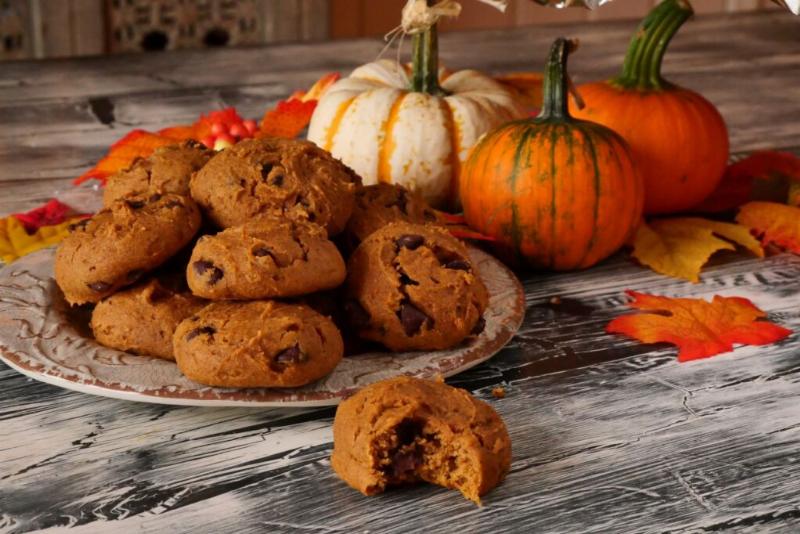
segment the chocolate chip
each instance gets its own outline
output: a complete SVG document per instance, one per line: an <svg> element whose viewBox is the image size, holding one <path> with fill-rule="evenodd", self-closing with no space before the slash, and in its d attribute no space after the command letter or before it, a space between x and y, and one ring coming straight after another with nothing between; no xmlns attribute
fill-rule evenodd
<svg viewBox="0 0 800 534"><path fill-rule="evenodd" d="M266 247L261 246L255 248L251 250L252 255L256 257L260 257L269 256L274 258L272 251Z"/></svg>
<svg viewBox="0 0 800 534"><path fill-rule="evenodd" d="M272 164L267 163L267 164L262 165L261 170L262 180L266 181L267 178L270 172L273 168Z"/></svg>
<svg viewBox="0 0 800 534"><path fill-rule="evenodd" d="M146 203L142 200L130 200L130 199L125 201L126 203L130 208L135 210L144 207Z"/></svg>
<svg viewBox="0 0 800 534"><path fill-rule="evenodd" d="M348 301L344 306L349 322L352 326L358 329L364 328L368 326L371 318L369 314L358 301Z"/></svg>
<svg viewBox="0 0 800 534"><path fill-rule="evenodd" d="M305 353L301 351L298 345L293 346L280 352L274 357L274 362L283 364L300 363L307 361L308 357Z"/></svg>
<svg viewBox="0 0 800 534"><path fill-rule="evenodd" d="M91 219L89 218L85 218L81 220L68 226L68 230L69 232L73 232L79 229L84 229Z"/></svg>
<svg viewBox="0 0 800 534"><path fill-rule="evenodd" d="M101 281L87 284L90 289L96 292L100 293L108 291L112 286L112 284Z"/></svg>
<svg viewBox="0 0 800 534"><path fill-rule="evenodd" d="M448 269L456 270L469 271L471 267L467 261L463 260L453 260L444 264L444 267Z"/></svg>
<svg viewBox="0 0 800 534"><path fill-rule="evenodd" d="M205 260L199 260L193 263L193 267L196 273L201 276L210 271L210 275L207 282L211 285L216 284L219 280L223 278L224 274L223 270L216 266L212 262Z"/></svg>
<svg viewBox="0 0 800 534"><path fill-rule="evenodd" d="M406 192L403 188L398 191L398 196L396 204L400 210L403 214L407 214L407 203L408 201Z"/></svg>
<svg viewBox="0 0 800 534"><path fill-rule="evenodd" d="M481 334L484 330L486 325L486 321L484 317L480 317L473 328L471 332L472 335L477 335Z"/></svg>
<svg viewBox="0 0 800 534"><path fill-rule="evenodd" d="M423 216L426 221L432 222L437 220L437 216L436 215L433 211L426 209L425 209L423 213Z"/></svg>
<svg viewBox="0 0 800 534"><path fill-rule="evenodd" d="M395 478L405 478L410 474L414 473L417 468L422 464L422 457L419 448L415 447L404 451L399 451L392 457L392 476Z"/></svg>
<svg viewBox="0 0 800 534"><path fill-rule="evenodd" d="M162 195L158 193L155 193L148 198L149 202L156 202L162 198Z"/></svg>
<svg viewBox="0 0 800 534"><path fill-rule="evenodd" d="M184 207L184 204L180 201L176 199L175 199L168 201L165 205L165 207L169 208L180 207Z"/></svg>
<svg viewBox="0 0 800 534"><path fill-rule="evenodd" d="M399 445L407 445L412 443L422 432L423 425L421 421L413 419L403 419L397 426L395 429L395 433L397 437Z"/></svg>
<svg viewBox="0 0 800 534"><path fill-rule="evenodd" d="M395 240L396 245L400 248L407 248L410 250L414 250L420 247L425 242L424 237L420 235L407 234L399 237Z"/></svg>
<svg viewBox="0 0 800 534"><path fill-rule="evenodd" d="M418 285L420 284L416 281L410 278L405 272L401 271L399 271L399 281L401 285Z"/></svg>
<svg viewBox="0 0 800 534"><path fill-rule="evenodd" d="M405 334L410 337L416 335L420 330L424 322L432 320L425 313L409 302L404 302L401 306L397 314L403 326Z"/></svg>
<svg viewBox="0 0 800 534"><path fill-rule="evenodd" d="M200 335L207 335L211 337L216 333L216 329L211 326L202 326L204 327L199 327L189 331L185 337L185 341L189 341L196 337Z"/></svg>
<svg viewBox="0 0 800 534"><path fill-rule="evenodd" d="M282 186L284 182L284 175L281 173L276 173L272 178L270 181L271 185L278 187Z"/></svg>
<svg viewBox="0 0 800 534"><path fill-rule="evenodd" d="M129 271L126 275L126 280L128 283L132 283L138 280L143 275L145 271L142 269L136 269Z"/></svg>
<svg viewBox="0 0 800 534"><path fill-rule="evenodd" d="M183 144L187 147L192 148L201 148L205 149L207 147L201 143L193 139L189 139Z"/></svg>

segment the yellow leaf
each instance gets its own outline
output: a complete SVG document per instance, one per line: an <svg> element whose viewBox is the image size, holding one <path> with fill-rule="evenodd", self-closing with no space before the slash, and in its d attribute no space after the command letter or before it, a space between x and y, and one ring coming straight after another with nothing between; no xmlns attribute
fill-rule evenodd
<svg viewBox="0 0 800 534"><path fill-rule="evenodd" d="M689 217L685 218L656 219L640 226L634 239L632 255L641 263L663 275L686 279L695 283L699 282L699 273L712 254L720 250L734 250L735 246L731 242L738 244L759 257L763 257L764 253L760 243L751 234L748 228L737 224L714 221L701 218Z"/></svg>

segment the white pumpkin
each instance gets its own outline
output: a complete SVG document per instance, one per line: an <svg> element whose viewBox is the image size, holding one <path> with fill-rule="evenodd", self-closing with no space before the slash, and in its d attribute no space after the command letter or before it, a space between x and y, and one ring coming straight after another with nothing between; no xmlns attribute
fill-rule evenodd
<svg viewBox="0 0 800 534"><path fill-rule="evenodd" d="M308 139L332 153L360 174L366 185L381 182L398 183L419 192L435 207L452 207L458 206L458 173L471 148L482 134L502 123L525 116L525 109L502 85L485 74L472 70L464 70L451 73L439 68L439 84L446 96L410 91L410 69L390 60L382 60L357 67L349 77L340 80L328 89L316 107L309 126Z"/></svg>

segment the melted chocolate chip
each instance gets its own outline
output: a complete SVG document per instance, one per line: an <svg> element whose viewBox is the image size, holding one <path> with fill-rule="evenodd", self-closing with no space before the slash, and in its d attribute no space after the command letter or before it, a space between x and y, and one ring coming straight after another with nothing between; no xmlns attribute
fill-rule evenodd
<svg viewBox="0 0 800 534"><path fill-rule="evenodd" d="M185 337L185 341L189 341L196 337L200 335L207 335L211 337L216 333L216 329L211 326L202 326L204 327L199 327L192 330L187 333Z"/></svg>
<svg viewBox="0 0 800 534"><path fill-rule="evenodd" d="M277 187L281 187L283 185L284 181L284 175L281 173L276 173L272 178L270 181L270 184Z"/></svg>
<svg viewBox="0 0 800 534"><path fill-rule="evenodd" d="M168 201L165 205L165 207L169 208L180 207L184 207L184 204L180 201L176 199L175 199Z"/></svg>
<svg viewBox="0 0 800 534"><path fill-rule="evenodd" d="M261 172L262 180L266 181L270 172L273 168L272 164L267 163L267 164L262 165L261 170Z"/></svg>
<svg viewBox="0 0 800 534"><path fill-rule="evenodd" d="M484 331L486 324L485 318L484 317L480 317L473 328L471 332L472 335L478 335Z"/></svg>
<svg viewBox="0 0 800 534"><path fill-rule="evenodd" d="M407 248L410 250L415 250L421 246L425 241L423 236L419 235L406 234L399 237L395 240L396 245L400 248Z"/></svg>
<svg viewBox="0 0 800 534"><path fill-rule="evenodd" d="M344 306L348 321L352 326L358 329L364 328L368 326L371 318L369 314L358 301L349 301Z"/></svg>
<svg viewBox="0 0 800 534"><path fill-rule="evenodd" d="M189 139L183 144L187 147L192 148L200 148L204 149L207 147L201 143L193 139Z"/></svg>
<svg viewBox="0 0 800 534"><path fill-rule="evenodd" d="M420 284L416 281L410 278L405 272L401 271L399 271L399 281L401 285L418 285Z"/></svg>
<svg viewBox="0 0 800 534"><path fill-rule="evenodd" d="M398 189L398 196L395 204L399 209L402 213L407 215L407 206L408 200L406 191L403 189Z"/></svg>
<svg viewBox="0 0 800 534"><path fill-rule="evenodd" d="M298 345L293 346L280 352L274 357L274 362L281 364L301 363L308 360L307 355L301 351Z"/></svg>
<svg viewBox="0 0 800 534"><path fill-rule="evenodd" d="M422 432L423 425L421 421L413 419L404 419L395 427L395 432L400 446L411 444Z"/></svg>
<svg viewBox="0 0 800 534"><path fill-rule="evenodd" d="M432 320L424 312L409 302L404 302L401 306L397 314L402 324L405 334L410 337L419 333L423 324L427 321Z"/></svg>
<svg viewBox="0 0 800 534"><path fill-rule="evenodd" d="M145 201L141 200L130 200L130 199L125 201L128 206L132 209L137 210L135 209L140 209L146 205Z"/></svg>
<svg viewBox="0 0 800 534"><path fill-rule="evenodd" d="M107 291L112 287L112 284L101 281L97 281L99 282L90 283L86 285L93 291L100 293Z"/></svg>
<svg viewBox="0 0 800 534"><path fill-rule="evenodd" d="M136 269L129 271L126 275L126 280L128 283L132 283L138 280L143 275L145 271L142 269Z"/></svg>
<svg viewBox="0 0 800 534"><path fill-rule="evenodd" d="M416 447L414 447L404 451L399 451L392 457L392 476L395 478L406 478L416 470L422 463L422 456L420 450Z"/></svg>
<svg viewBox="0 0 800 534"><path fill-rule="evenodd" d="M470 271L470 265L467 261L463 260L453 260L444 264L444 268L455 270Z"/></svg>
<svg viewBox="0 0 800 534"><path fill-rule="evenodd" d="M193 263L193 267L196 273L201 276L210 271L210 274L208 280L208 284L212 285L217 283L224 275L224 271L209 261L205 260L199 260Z"/></svg>
<svg viewBox="0 0 800 534"><path fill-rule="evenodd" d="M149 202L156 202L162 198L162 195L158 193L155 193L148 198Z"/></svg>

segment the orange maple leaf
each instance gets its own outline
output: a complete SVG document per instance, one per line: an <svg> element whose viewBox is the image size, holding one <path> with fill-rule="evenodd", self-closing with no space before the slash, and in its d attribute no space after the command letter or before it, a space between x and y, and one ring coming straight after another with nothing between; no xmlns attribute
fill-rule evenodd
<svg viewBox="0 0 800 534"><path fill-rule="evenodd" d="M785 201L793 184L800 183L800 158L788 152L766 151L759 151L727 167L718 188L699 205L694 208L695 212L715 213L731 210L750 200L766 200Z"/></svg>
<svg viewBox="0 0 800 534"><path fill-rule="evenodd" d="M763 257L764 253L758 241L751 234L749 228L737 224L716 221L695 217L654 219L640 225L633 240L632 256L642 264L661 274L684 279L697 283L701 269L713 254L720 250L735 250L733 242L745 248L758 257Z"/></svg>
<svg viewBox="0 0 800 534"><path fill-rule="evenodd" d="M773 244L800 255L800 208L772 202L753 201L741 206L736 218L737 222L749 228L755 235L760 237L762 244L766 245Z"/></svg>
<svg viewBox="0 0 800 534"><path fill-rule="evenodd" d="M308 126L318 101L330 87L334 83L340 78L339 73L329 73L318 80L307 91L297 90L288 98L279 102L272 108L266 111L261 121L258 137L272 136L274 137L295 138Z"/></svg>
<svg viewBox="0 0 800 534"><path fill-rule="evenodd" d="M175 143L175 139L137 129L130 132L111 146L108 154L93 167L72 182L77 185L87 180L94 178L104 183L109 176L128 167L138 157L147 157L157 148Z"/></svg>
<svg viewBox="0 0 800 534"><path fill-rule="evenodd" d="M764 345L778 341L790 335L792 331L770 322L762 320L767 315L747 299L739 297L723 297L716 294L711 302L692 298L674 298L645 294L629 290L625 292L634 299L629 305L636 309L651 312L631 314L615 318L606 326L606 332L626 335L645 343L667 342L675 345L679 348L678 361L682 362L709 357L733 350L733 344Z"/></svg>

